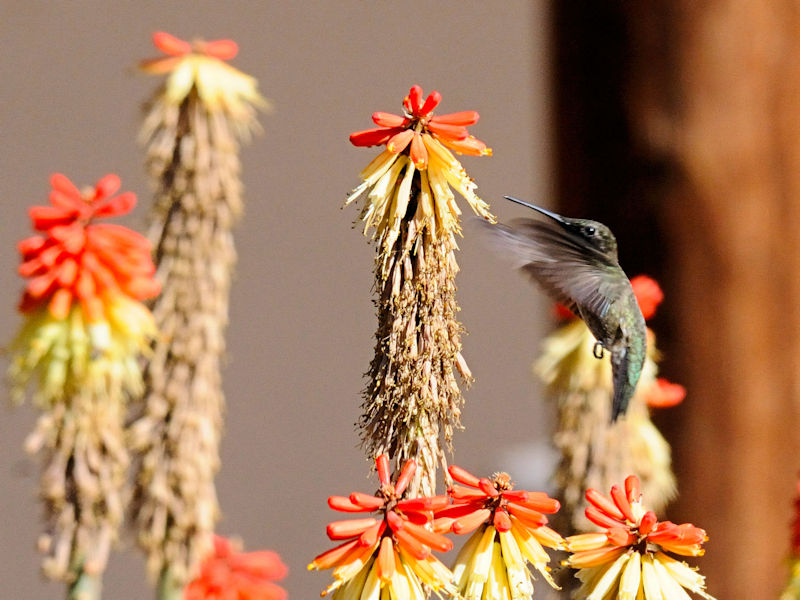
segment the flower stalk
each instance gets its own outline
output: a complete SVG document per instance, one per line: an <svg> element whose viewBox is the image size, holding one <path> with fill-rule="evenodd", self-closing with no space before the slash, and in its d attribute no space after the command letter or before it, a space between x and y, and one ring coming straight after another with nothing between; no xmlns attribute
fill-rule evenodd
<svg viewBox="0 0 800 600"><path fill-rule="evenodd" d="M239 144L257 129L256 109L267 105L258 93L256 80L225 63L237 54L237 45L229 40L187 42L161 32L154 34L154 43L165 56L140 63L143 72L166 76L166 80L149 101L140 137L146 148L147 169L156 190L151 216L150 237L154 245L158 277L164 290L152 310L162 335L155 344L145 372L145 393L140 417L130 427L131 442L141 458L132 508L140 546L147 552L150 573L159 579L160 598L177 595L212 548L214 528L219 512L213 478L219 468L219 450L224 404L220 369L224 352L231 278L236 258L232 231L242 212L242 188L239 157Z"/></svg>

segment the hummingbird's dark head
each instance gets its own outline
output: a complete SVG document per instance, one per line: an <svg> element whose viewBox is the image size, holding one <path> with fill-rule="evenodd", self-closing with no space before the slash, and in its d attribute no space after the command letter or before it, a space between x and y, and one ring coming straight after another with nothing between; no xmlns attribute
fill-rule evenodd
<svg viewBox="0 0 800 600"><path fill-rule="evenodd" d="M563 228L573 235L580 238L589 246L608 256L617 257L617 242L615 237L609 228L601 223L595 221L583 219L573 219L562 217L559 222Z"/></svg>
<svg viewBox="0 0 800 600"><path fill-rule="evenodd" d="M617 245L616 238L608 227L596 221L581 219L572 219L534 205L509 196L504 197L509 200L532 209L548 217L557 223L568 234L582 244L589 247L606 256L617 260Z"/></svg>

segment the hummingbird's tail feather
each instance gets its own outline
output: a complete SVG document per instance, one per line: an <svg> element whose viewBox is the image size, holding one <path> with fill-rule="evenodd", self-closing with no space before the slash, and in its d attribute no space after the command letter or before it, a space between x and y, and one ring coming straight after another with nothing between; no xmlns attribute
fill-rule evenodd
<svg viewBox="0 0 800 600"><path fill-rule="evenodd" d="M637 382L631 383L629 375L628 352L623 352L618 355L612 355L613 396L611 418L612 423L625 413L635 390Z"/></svg>

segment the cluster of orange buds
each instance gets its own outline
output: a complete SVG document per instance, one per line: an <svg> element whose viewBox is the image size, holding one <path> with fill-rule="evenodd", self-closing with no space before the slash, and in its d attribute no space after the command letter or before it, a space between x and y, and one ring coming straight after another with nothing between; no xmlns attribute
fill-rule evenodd
<svg viewBox="0 0 800 600"><path fill-rule="evenodd" d="M371 119L380 127L357 132L350 135L350 142L357 146L372 146L385 144L389 152L398 154L409 148L409 155L416 169L427 169L429 153L439 153L438 147L433 143L434 138L457 153L479 156L491 154L491 149L487 148L485 143L470 135L466 127L478 123L479 115L476 111L464 111L436 116L432 114L443 98L438 91L432 91L424 101L422 88L414 84L403 101L404 115L381 112L374 112Z"/></svg>
<svg viewBox="0 0 800 600"><path fill-rule="evenodd" d="M393 598L407 598L411 600L422 600L426 597L423 584L437 591L453 592L451 571L432 555L432 550L446 552L453 548L452 541L426 527L433 519L433 512L448 505L450 500L446 495L406 499L402 497L416 470L416 462L410 459L403 466L394 484L392 484L388 457L384 454L375 459L380 486L375 495L354 492L348 496L330 496L327 502L331 509L349 513L376 513L377 517L371 517L331 522L327 527L328 538L335 541L344 540L342 544L319 555L309 564L308 568L318 570L333 568L334 582L322 592L323 596L334 592L333 598L377 598L386 587Z"/></svg>
<svg viewBox="0 0 800 600"><path fill-rule="evenodd" d="M618 598L622 600L634 600L643 596L647 598L681 599L686 597L685 588L707 599L713 599L705 590L705 578L683 562L669 556L667 552L683 556L703 556L702 544L708 539L704 530L688 523L678 525L669 521L659 521L655 513L642 507L639 479L632 475L625 480L624 488L617 485L611 487L610 498L591 488L586 491L586 498L589 504L585 511L587 519L605 530L601 532L580 534L566 538L568 548L572 554L563 564L580 570L576 575L583 583L577 598Z"/></svg>
<svg viewBox="0 0 800 600"><path fill-rule="evenodd" d="M117 383L130 390L139 380L138 354L147 350L149 341L156 333L152 316L140 301L156 296L160 290L150 252L150 243L141 235L124 227L98 221L128 213L135 206L136 196L129 192L116 195L120 187L119 177L110 173L82 192L64 175L52 174L49 206L35 206L28 210L34 229L41 233L22 240L17 247L23 259L18 271L27 281L19 308L27 319L13 346L15 354L10 370L14 394L19 400L31 376L39 376L38 398L46 404L86 386L92 389L113 389Z"/></svg>
<svg viewBox="0 0 800 600"><path fill-rule="evenodd" d="M388 251L399 235L399 228L411 202L412 188L417 189L415 214L411 220L418 234L427 229L434 237L439 232L446 234L459 231L458 219L460 212L450 186L464 197L479 216L493 221L488 205L475 194L475 185L452 152L479 156L492 154L483 142L468 133L467 127L476 123L480 117L476 111L465 111L442 115L432 115L441 100L441 93L432 91L424 101L422 88L414 84L403 101L404 115L376 112L371 118L380 127L352 133L349 140L356 146L386 145L385 151L373 160L360 175L363 183L353 190L347 200L348 204L369 190L369 194L361 215L366 231L374 226L382 247Z"/></svg>
<svg viewBox="0 0 800 600"><path fill-rule="evenodd" d="M553 587L557 587L549 572L549 556L542 546L557 549L564 549L563 537L547 526L547 514L557 513L560 503L543 492L515 490L508 474L499 472L491 478L480 478L453 464L448 470L454 482L447 491L454 503L435 510L434 531L452 531L457 534L474 533L459 553L453 570L459 593L467 600L476 600L507 597L514 598L531 598L534 591L531 575L526 563L531 563Z"/></svg>
<svg viewBox="0 0 800 600"><path fill-rule="evenodd" d="M283 600L287 597L286 591L273 582L285 578L288 570L278 554L270 551L259 551L244 553L236 551L230 540L214 535L213 552L202 562L198 575L185 587L183 600L232 600L236 599Z"/></svg>
<svg viewBox="0 0 800 600"><path fill-rule="evenodd" d="M51 176L50 206L34 206L28 210L35 230L45 233L24 239L17 245L23 260L18 273L28 279L20 306L20 312L30 313L46 303L53 318L62 319L67 317L74 303L78 302L89 321L104 320L106 300L109 294L120 293L137 300L151 298L159 292L159 285L153 278L155 270L150 253L150 244L142 235L118 225L96 222L100 219L127 214L135 206L136 198L130 191L117 195L121 184L118 176L110 174L102 178L91 188L82 193L66 176L56 173Z"/></svg>

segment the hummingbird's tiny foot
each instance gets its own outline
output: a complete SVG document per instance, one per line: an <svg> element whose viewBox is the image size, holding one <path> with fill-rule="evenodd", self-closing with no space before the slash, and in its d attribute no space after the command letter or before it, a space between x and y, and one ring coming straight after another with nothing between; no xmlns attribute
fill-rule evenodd
<svg viewBox="0 0 800 600"><path fill-rule="evenodd" d="M604 347L601 341L596 341L593 347L593 356L597 359L602 359L604 356Z"/></svg>

